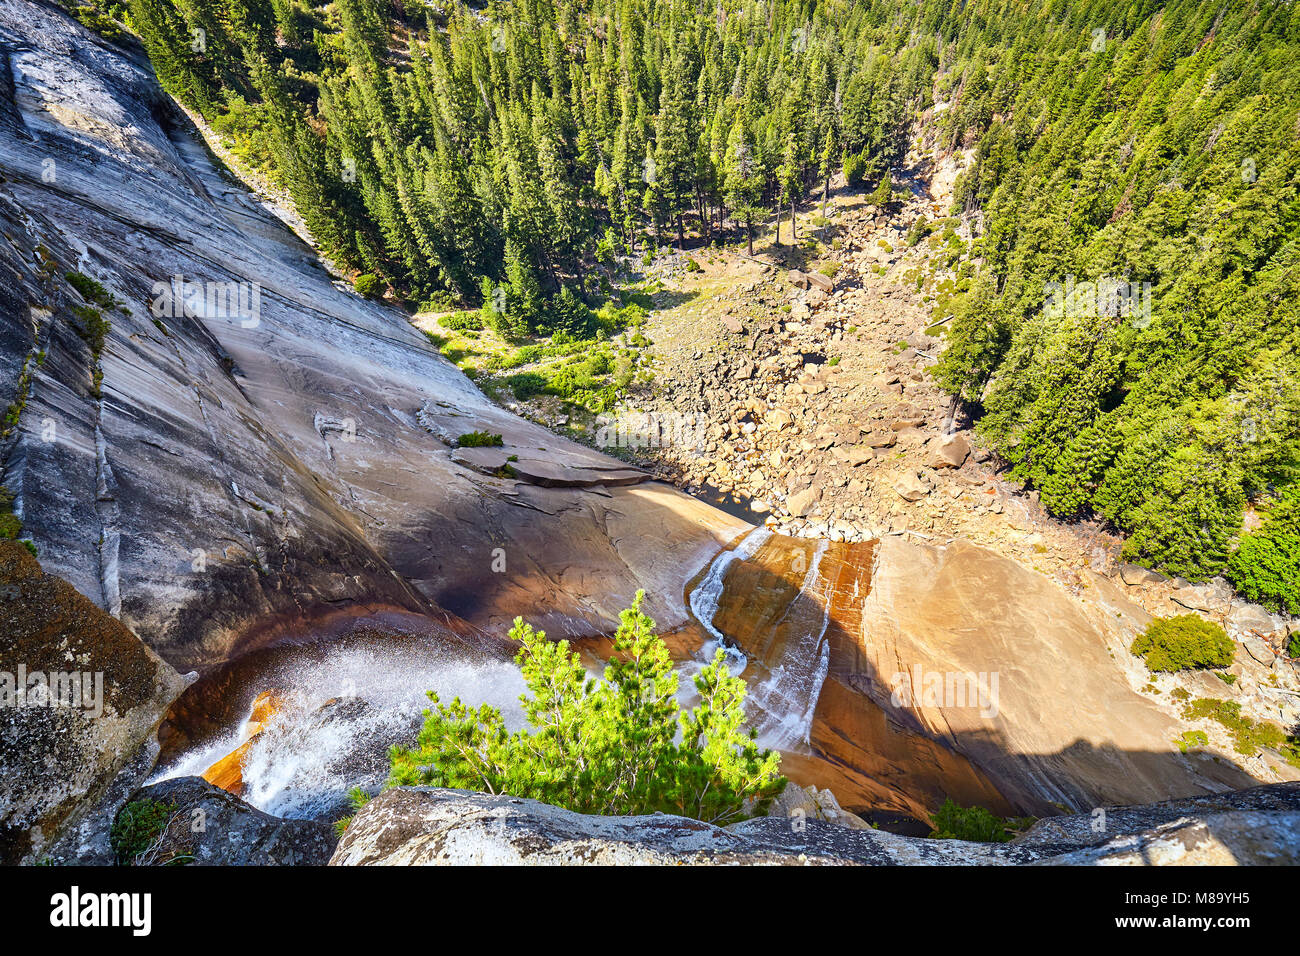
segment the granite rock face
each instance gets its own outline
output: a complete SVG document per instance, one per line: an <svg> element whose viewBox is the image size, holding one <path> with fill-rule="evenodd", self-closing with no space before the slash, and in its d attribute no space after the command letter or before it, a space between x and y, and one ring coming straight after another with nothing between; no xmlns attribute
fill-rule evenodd
<svg viewBox="0 0 1300 956"><path fill-rule="evenodd" d="M1253 809L1265 805L1291 805L1295 799L1293 788L1270 796L1266 786L1246 793L1239 803L1227 794L1161 823L1171 808L1116 807L1108 842L1081 848L1069 834L1059 841L1037 838L1008 843L980 843L901 836L877 830L852 828L798 815L757 817L724 828L670 815L611 817L581 815L531 800L434 788L396 788L383 792L356 815L341 839L329 865L513 865L608 864L890 865L1077 865L1294 864L1300 857L1300 812Z"/></svg>
<svg viewBox="0 0 1300 956"><path fill-rule="evenodd" d="M1241 811L1256 813L1300 813L1300 783L1286 782L1135 806L1101 807L1089 813L1047 817L1040 820L1013 841L1020 845L1073 845L1079 847L1101 846L1120 836L1157 828L1187 817L1205 817Z"/></svg>
<svg viewBox="0 0 1300 956"><path fill-rule="evenodd" d="M640 586L662 631L687 630L686 585L750 525L493 405L394 308L360 297L331 277L307 245L213 160L189 120L162 94L140 55L109 46L54 7L31 0L0 0L0 400L17 418L0 433L0 479L47 572L63 578L176 670L205 672L287 636L320 636L323 618L413 613L460 637L503 634L519 612L555 638L604 636ZM1002 812L1147 800L1255 782L1237 767L1172 751L1181 726L1132 690L1108 649L1123 645L1115 616L1086 613L1061 587L976 546L886 543L860 575L832 625L827 677L811 714L812 743L833 757L838 776L811 778L857 808L872 779L887 777L901 807L923 810L960 786ZM891 705L892 674L921 672L1002 674L997 713L943 704ZM175 673L161 669L119 742L92 744L112 756L148 735L155 711L174 695ZM880 416L868 443L906 443L926 411L906 401ZM35 797L18 791L3 806L28 834L47 795L25 775ZM915 473L896 491L906 500L936 497L934 472ZM500 449L460 449L458 438L475 430L503 436ZM99 765L77 787L82 801L95 790ZM19 855L35 851L41 839L15 837ZM825 367L804 384L824 391Z"/></svg>
<svg viewBox="0 0 1300 956"><path fill-rule="evenodd" d="M75 821L86 801L95 801L154 731L168 702L184 687L184 681L123 625L99 609L66 582L45 572L23 545L0 540L0 825L0 863L39 859L56 836Z"/></svg>
<svg viewBox="0 0 1300 956"><path fill-rule="evenodd" d="M1043 865L1161 866L1296 865L1300 862L1300 812L1268 812L1248 811L1181 818L1140 833L1116 838L1098 846L1082 849L1038 862Z"/></svg>
<svg viewBox="0 0 1300 956"><path fill-rule="evenodd" d="M871 591L863 602L861 671L873 679L868 695L887 710L896 699L908 704L906 716L925 733L947 743L982 769L1020 813L1046 816L1062 806L1081 811L1104 805L1139 804L1167 798L1251 787L1259 782L1237 764L1202 753L1181 753L1173 743L1186 726L1151 700L1136 693L1124 666L1137 659L1127 651L1142 614L1094 575L1087 600L1065 600L1055 583L996 553L959 541L937 548L889 537L881 538ZM1295 779L1300 772L1285 763L1278 771L1282 779Z"/></svg>
<svg viewBox="0 0 1300 956"><path fill-rule="evenodd" d="M1032 862L1044 854L1040 850L1006 845L917 840L871 830L859 830L802 818L797 825L781 817L758 818L725 828L670 815L611 817L582 815L531 800L434 788L395 788L382 793L359 812L345 832L329 865L581 865L707 865L1004 864Z"/></svg>
<svg viewBox="0 0 1300 956"><path fill-rule="evenodd" d="M0 442L0 476L46 566L121 620L179 670L205 670L341 608L393 608L502 630L523 606L550 632L568 637L602 632L641 585L660 624L673 628L687 618L679 597L687 576L744 526L622 464L511 415L491 403L394 308L361 298L326 272L309 247L215 163L186 117L158 89L147 64L97 38L54 8L25 0L0 0L0 324L0 397L19 404L20 418ZM520 459L512 477L489 475L453 454L457 436L477 430L503 435L503 453ZM108 305L86 302L67 274L93 278L113 300ZM109 324L100 344L84 318L90 308Z"/></svg>

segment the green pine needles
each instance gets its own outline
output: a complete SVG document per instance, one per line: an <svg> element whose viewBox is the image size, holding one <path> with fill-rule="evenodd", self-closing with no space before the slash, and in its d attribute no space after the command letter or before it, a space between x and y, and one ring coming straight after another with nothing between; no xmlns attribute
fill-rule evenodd
<svg viewBox="0 0 1300 956"><path fill-rule="evenodd" d="M779 773L779 754L758 747L753 730L745 730L745 681L729 674L721 653L693 681L700 701L687 712L678 703L679 677L652 620L640 610L644 594L639 590L631 607L622 612L613 651L602 680L591 679L567 641L552 642L518 617L509 635L523 645L516 658L531 694L520 697L531 729L510 733L500 711L492 706L467 707L458 697L446 706L432 690L424 727L414 747L392 749L390 785L434 785L530 798L584 813L610 815L672 813L723 825L764 812L786 783Z"/></svg>
<svg viewBox="0 0 1300 956"><path fill-rule="evenodd" d="M1222 627L1192 614L1154 620L1130 647L1133 654L1144 658L1149 669L1154 672L1171 672L1200 668L1225 668L1233 663L1235 646Z"/></svg>

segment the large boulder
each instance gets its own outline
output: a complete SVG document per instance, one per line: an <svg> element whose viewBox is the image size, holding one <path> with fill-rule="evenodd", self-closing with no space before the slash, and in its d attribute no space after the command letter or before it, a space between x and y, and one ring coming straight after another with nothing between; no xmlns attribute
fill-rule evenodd
<svg viewBox="0 0 1300 956"><path fill-rule="evenodd" d="M788 510L794 517L805 517L810 513L820 497L820 490L815 487L807 487L789 496L787 503Z"/></svg>
<svg viewBox="0 0 1300 956"><path fill-rule="evenodd" d="M824 293L828 293L832 291L834 287L834 280L822 273L814 271L805 274L807 281L814 289L819 290Z"/></svg>
<svg viewBox="0 0 1300 956"><path fill-rule="evenodd" d="M793 820L815 820L859 830L871 829L871 825L857 815L844 810L833 793L825 788L819 790L815 785L804 787L789 782L782 792L773 802L768 811L768 816Z"/></svg>
<svg viewBox="0 0 1300 956"><path fill-rule="evenodd" d="M894 491L903 499L910 502L915 502L929 494L931 490L930 485L916 472L910 470L901 474L892 486Z"/></svg>
<svg viewBox="0 0 1300 956"><path fill-rule="evenodd" d="M941 439L934 447L929 463L931 468L958 468L963 465L970 453L971 449L969 442L960 435L950 435Z"/></svg>
<svg viewBox="0 0 1300 956"><path fill-rule="evenodd" d="M0 680L0 862L13 863L40 858L52 840L97 799L156 728L167 705L180 693L186 682L120 622L97 607L63 579L45 573L26 547L14 541L0 541L0 631L3 635L4 659Z"/></svg>
<svg viewBox="0 0 1300 956"><path fill-rule="evenodd" d="M131 812L132 805L148 801L167 807L167 819L147 858L136 862L158 864L184 859L189 865L326 865L337 841L331 825L317 821L279 818L262 812L230 793L198 777L177 777L138 790L121 812Z"/></svg>

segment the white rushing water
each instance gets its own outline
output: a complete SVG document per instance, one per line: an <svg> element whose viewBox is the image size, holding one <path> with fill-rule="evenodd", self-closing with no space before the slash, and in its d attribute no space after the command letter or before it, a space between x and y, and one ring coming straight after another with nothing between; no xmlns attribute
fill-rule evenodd
<svg viewBox="0 0 1300 956"><path fill-rule="evenodd" d="M771 628L791 636L784 643L782 658L759 680L750 681L749 694L754 706L752 715L762 745L787 751L809 746L813 717L829 667L830 649L827 633L830 616L830 579L819 583L820 567L829 542L820 540L797 593ZM712 638L702 646L698 661L682 665L683 684L689 686L690 680L720 647L724 649L731 672L738 675L749 664L745 655L737 646L736 637L723 634L714 623L724 592L727 575L737 560L750 560L773 535L761 526L748 534L735 549L718 554L689 598L690 610Z"/></svg>
<svg viewBox="0 0 1300 956"><path fill-rule="evenodd" d="M799 592L775 626L790 631L795 637L787 641L781 662L770 670L768 678L751 688L751 695L764 712L760 725L760 736L767 746L786 750L809 744L813 716L829 666L830 645L826 636L830 613L830 580L826 581L820 595L816 590L821 562L829 543L822 539L817 547Z"/></svg>
<svg viewBox="0 0 1300 956"><path fill-rule="evenodd" d="M347 790L356 785L373 791L387 775L387 749L392 743L413 744L421 723L421 712L431 704L424 692L434 689L445 704L458 696L471 707L485 702L500 709L512 731L525 723L518 698L526 689L518 669L511 663L474 657L464 650L406 641L313 649L300 655L291 654L259 676L259 690L274 690L285 706L253 740L243 759L244 799L261 810L280 816L303 818L329 816L342 808ZM200 774L248 739L246 721L157 772L152 780Z"/></svg>
<svg viewBox="0 0 1300 956"><path fill-rule="evenodd" d="M715 627L714 620L718 611L727 571L736 560L750 560L773 533L761 525L748 532L735 549L721 552L714 560L698 586L691 591L689 601L691 612L712 637L701 648L701 663L711 662L718 648L723 648L730 673L734 676L742 673L747 663L746 656Z"/></svg>

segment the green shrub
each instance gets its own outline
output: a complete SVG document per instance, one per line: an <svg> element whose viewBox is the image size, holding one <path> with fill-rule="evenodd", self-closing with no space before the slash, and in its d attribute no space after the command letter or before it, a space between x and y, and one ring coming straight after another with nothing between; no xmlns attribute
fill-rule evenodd
<svg viewBox="0 0 1300 956"><path fill-rule="evenodd" d="M869 156L869 151L864 151L846 155L843 162L843 170L847 183L851 186L861 185L871 174L872 166Z"/></svg>
<svg viewBox="0 0 1300 956"><path fill-rule="evenodd" d="M354 812L334 822L335 835L341 838L355 816L371 799L371 795L359 787L355 787L348 791L348 801Z"/></svg>
<svg viewBox="0 0 1300 956"><path fill-rule="evenodd" d="M127 802L115 817L110 830L110 844L114 852L118 865L130 866L135 864L138 858L156 844L172 816L177 809L176 805L148 799Z"/></svg>
<svg viewBox="0 0 1300 956"><path fill-rule="evenodd" d="M595 333L597 322L594 314L569 287L565 286L547 302L544 318L544 328L558 335L563 334L577 340L589 338Z"/></svg>
<svg viewBox="0 0 1300 956"><path fill-rule="evenodd" d="M1005 842L1011 839L1012 835L1005 820L980 807L963 808L948 798L932 818L933 831L929 837L936 839L953 839L980 842Z"/></svg>
<svg viewBox="0 0 1300 956"><path fill-rule="evenodd" d="M1296 631L1290 635L1287 651L1288 656L1292 658L1300 658L1300 631Z"/></svg>
<svg viewBox="0 0 1300 956"><path fill-rule="evenodd" d="M764 811L786 782L779 774L779 754L759 749L752 731L743 730L746 683L728 673L721 650L693 681L700 702L691 711L682 711L677 695L679 680L664 642L656 636L654 622L640 611L644 593L639 591L631 607L621 613L612 656L601 681L588 676L579 654L570 652L569 641L552 642L517 617L509 636L522 644L516 659L531 695L521 699L531 729L510 733L499 710L486 704L472 710L457 698L448 706L429 691L434 707L425 711L425 724L414 747L392 749L390 784L453 787L531 798L587 814L645 814L662 811L724 825Z"/></svg>
<svg viewBox="0 0 1300 956"><path fill-rule="evenodd" d="M65 278L78 292L85 301L107 308L113 307L115 299L97 280L74 271L65 274Z"/></svg>
<svg viewBox="0 0 1300 956"><path fill-rule="evenodd" d="M22 521L13 512L14 494L0 485L0 539L7 540L16 540L22 529Z"/></svg>
<svg viewBox="0 0 1300 956"><path fill-rule="evenodd" d="M441 318L437 321L443 328L453 331L481 331L484 327L481 314L476 311L462 311Z"/></svg>
<svg viewBox="0 0 1300 956"><path fill-rule="evenodd" d="M923 239L931 233L933 226L927 221L926 217L920 216L916 221L909 231L906 240L908 246L915 246Z"/></svg>
<svg viewBox="0 0 1300 956"><path fill-rule="evenodd" d="M74 328L79 337L89 346L94 356L98 357L102 351L108 334L111 329L111 324L97 308L75 305L70 309L79 322Z"/></svg>
<svg viewBox="0 0 1300 956"><path fill-rule="evenodd" d="M1182 715L1185 720L1197 720L1210 719L1219 723L1233 736L1234 750L1241 755L1254 756L1262 748L1280 750L1292 764L1300 760L1300 740L1293 736L1289 737L1279 726L1268 721L1257 721L1241 714L1241 704L1237 701L1229 701L1211 698L1198 698L1185 706Z"/></svg>
<svg viewBox="0 0 1300 956"><path fill-rule="evenodd" d="M547 387L547 380L545 376L535 371L529 371L515 374L505 379L505 383L510 387L517 400L524 401L544 393Z"/></svg>
<svg viewBox="0 0 1300 956"><path fill-rule="evenodd" d="M1229 558L1226 575L1240 592L1250 600L1276 611L1300 615L1300 482L1294 482L1282 495L1278 501L1268 512L1259 530L1241 537L1237 550Z"/></svg>
<svg viewBox="0 0 1300 956"><path fill-rule="evenodd" d="M380 286L380 281L377 276L372 273L364 273L356 277L354 281L354 287L358 294L368 297L373 296Z"/></svg>
<svg viewBox="0 0 1300 956"><path fill-rule="evenodd" d="M1225 668L1233 662L1234 645L1221 626L1203 620L1195 615L1188 614L1154 621L1134 640L1131 650L1133 654L1144 658L1149 669L1156 672L1171 672L1199 668Z"/></svg>
<svg viewBox="0 0 1300 956"><path fill-rule="evenodd" d="M499 434L492 434L480 431L475 431L460 435L457 442L460 447L499 447L503 445L503 437Z"/></svg>
<svg viewBox="0 0 1300 956"><path fill-rule="evenodd" d="M447 312L455 309L456 301L450 293L444 291L440 291L432 294L426 299L419 303L418 311L425 312Z"/></svg>

